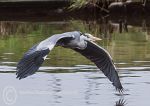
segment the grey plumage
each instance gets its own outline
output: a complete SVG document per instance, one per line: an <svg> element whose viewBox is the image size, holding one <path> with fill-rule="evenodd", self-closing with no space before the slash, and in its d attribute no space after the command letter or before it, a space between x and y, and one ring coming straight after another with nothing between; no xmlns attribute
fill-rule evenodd
<svg viewBox="0 0 150 106"><path fill-rule="evenodd" d="M37 44L30 49L29 50L23 57L20 61L17 66L17 78L21 79L33 74L37 71L44 61L49 52L53 49L54 46L61 46L65 47L70 48L78 52L90 60L95 63L95 64L113 84L116 88L117 89L121 91L123 88L120 82L116 69L109 53L101 47L91 41L92 40L92 36L89 34L82 34L82 33L78 31L74 31L72 32L67 32L62 34L58 34L54 35L43 41ZM95 38L94 36L93 39ZM89 35L91 36L88 36Z"/></svg>
<svg viewBox="0 0 150 106"><path fill-rule="evenodd" d="M110 56L107 51L102 48L96 44L92 42L88 41L87 42L87 47L83 50L75 48L74 50L78 52L93 62L94 62L97 67L103 72L105 76L107 76L110 81L114 83L113 84L119 91L119 89L123 89L118 76L116 69L112 60Z"/></svg>

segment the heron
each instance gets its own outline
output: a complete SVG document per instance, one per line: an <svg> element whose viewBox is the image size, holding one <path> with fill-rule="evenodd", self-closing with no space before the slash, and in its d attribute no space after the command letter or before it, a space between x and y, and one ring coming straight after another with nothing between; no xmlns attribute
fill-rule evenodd
<svg viewBox="0 0 150 106"><path fill-rule="evenodd" d="M83 33L79 31L70 31L72 32L67 32L59 34L55 34L44 40L39 43L36 44L27 51L22 58L18 63L16 68L17 72L16 71L17 78L22 79L27 77L35 73L39 68L42 64L46 58L48 54L53 48L57 46L61 46L67 48L69 48L75 51L84 56L92 62L103 72L106 77L110 80L117 90L122 91L123 89L122 85L119 78L116 68L113 62L112 58L108 52L103 48L94 42L97 40L101 40L101 39L92 35L88 33Z"/></svg>

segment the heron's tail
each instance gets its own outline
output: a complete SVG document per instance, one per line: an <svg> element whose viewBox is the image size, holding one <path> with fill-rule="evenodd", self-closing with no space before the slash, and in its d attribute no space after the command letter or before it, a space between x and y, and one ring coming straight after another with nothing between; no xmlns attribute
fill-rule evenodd
<svg viewBox="0 0 150 106"><path fill-rule="evenodd" d="M17 78L21 79L31 75L35 73L37 71L44 61L44 57L47 56L48 52L49 54L49 49L45 49L47 50L35 51L33 52L28 54L28 51L20 61L17 66L17 74L16 72Z"/></svg>

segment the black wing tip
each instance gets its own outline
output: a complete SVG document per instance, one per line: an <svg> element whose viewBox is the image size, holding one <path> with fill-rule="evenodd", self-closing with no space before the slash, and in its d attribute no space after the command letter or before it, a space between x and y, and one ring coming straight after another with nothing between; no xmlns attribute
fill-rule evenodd
<svg viewBox="0 0 150 106"><path fill-rule="evenodd" d="M16 78L20 80L25 78L27 77L23 77L17 76Z"/></svg>
<svg viewBox="0 0 150 106"><path fill-rule="evenodd" d="M122 86L122 85L118 87L114 87L116 88L116 91L120 92L118 93L123 93L124 92L124 88Z"/></svg>
<svg viewBox="0 0 150 106"><path fill-rule="evenodd" d="M16 78L20 80L26 78L27 76L20 73L19 72L18 70L16 73L17 77Z"/></svg>
<svg viewBox="0 0 150 106"><path fill-rule="evenodd" d="M16 78L20 80L26 78L27 76L26 75L22 75L18 73L18 70L16 73L17 77Z"/></svg>
<svg viewBox="0 0 150 106"><path fill-rule="evenodd" d="M31 66L29 67L21 67L17 68L17 72L16 73L17 77L15 78L18 78L20 80L25 78L29 76L34 74L39 68L41 66L36 66L35 64L31 64Z"/></svg>
<svg viewBox="0 0 150 106"><path fill-rule="evenodd" d="M23 78L18 75L17 76L16 78L20 80L23 79Z"/></svg>
<svg viewBox="0 0 150 106"><path fill-rule="evenodd" d="M120 84L120 80L118 85L118 83L112 83L112 84L116 89L116 91L120 92L118 93L123 93L124 91L124 89L121 83Z"/></svg>
<svg viewBox="0 0 150 106"><path fill-rule="evenodd" d="M27 65L23 64L17 65L16 71L17 70L16 74L16 78L20 80L25 78L33 74L38 70L39 66L36 66L33 62L31 63L29 64L31 65Z"/></svg>
<svg viewBox="0 0 150 106"><path fill-rule="evenodd" d="M43 57L47 55L49 52L49 51L47 48L46 50L36 51L31 54L25 54L24 56L20 61L17 66L17 67L16 71L17 70L16 74L17 76L16 78L20 79L19 80L27 77L33 74L37 71L44 61L44 58Z"/></svg>

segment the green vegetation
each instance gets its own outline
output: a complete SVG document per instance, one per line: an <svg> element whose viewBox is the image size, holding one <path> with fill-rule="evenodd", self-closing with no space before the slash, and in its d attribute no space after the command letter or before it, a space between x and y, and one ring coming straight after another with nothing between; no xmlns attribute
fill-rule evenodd
<svg viewBox="0 0 150 106"><path fill-rule="evenodd" d="M62 25L50 24L51 23L13 23L15 27L16 25L17 24L18 29L13 29L15 30L14 32L11 28L13 27L8 28L7 26L7 28L12 30L12 31L8 33L7 37L3 37L6 35L0 35L1 36L0 43L1 41L0 49L3 51L0 51L0 62L10 61L11 62L18 62L18 61L27 50L35 44L48 37L51 35L58 33L62 33L68 31L79 30L83 32L87 32L97 36L103 38L103 40L97 43L101 44L100 45L108 50L114 59L115 62L126 62L130 63L131 61L140 60L140 61L149 60L150 58L149 53L150 55L150 38L147 32L143 32L137 27L132 27L130 28L128 33L124 32L120 34L117 28L115 28L113 32L110 33L110 32L107 26L108 33L109 31L110 36L105 36L105 37L102 35L104 30L101 29L103 25L98 23L94 21L92 23L92 21L88 23L83 21L72 20L72 21L66 23ZM43 65L48 66L71 66L85 64L92 64L91 62L84 57L77 53L72 50L63 48L61 47L57 47L50 53L52 54L47 57L51 59L46 60ZM12 55L6 54L8 53L13 53ZM17 34L15 31L17 30ZM132 64L128 64L126 65L130 65ZM14 65L16 64L11 64Z"/></svg>
<svg viewBox="0 0 150 106"><path fill-rule="evenodd" d="M79 9L86 7L95 7L105 11L107 12L109 11L104 8L103 7L105 4L105 3L109 3L111 1L107 0L109 1L101 0L73 0L73 2L71 6L69 8L70 10ZM100 6L99 5L100 3L103 4L102 7Z"/></svg>
<svg viewBox="0 0 150 106"><path fill-rule="evenodd" d="M81 8L87 6L88 5L92 5L90 4L94 5L93 4L95 5L98 0L73 0L73 4L68 8L72 9Z"/></svg>

